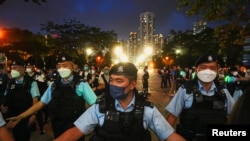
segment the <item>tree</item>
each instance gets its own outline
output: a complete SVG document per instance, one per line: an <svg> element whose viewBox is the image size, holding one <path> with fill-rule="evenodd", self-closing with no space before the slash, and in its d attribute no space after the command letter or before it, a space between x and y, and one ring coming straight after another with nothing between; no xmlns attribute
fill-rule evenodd
<svg viewBox="0 0 250 141"><path fill-rule="evenodd" d="M171 38L164 47L163 50L163 56L169 56L170 58L174 58L174 62L172 62L176 65L187 66L193 66L195 61L200 55L201 54L205 52L218 53L219 49L217 40L214 36L214 29L211 28L207 28L201 32L197 34L193 35L192 33L193 32L188 30L184 32L177 32L171 31L172 40ZM178 49L181 52L177 52Z"/></svg>
<svg viewBox="0 0 250 141"><path fill-rule="evenodd" d="M248 9L250 5L250 1L248 0L191 0L178 0L178 4L177 9L180 10L185 10L187 15L200 15L205 19L208 21L228 20L229 21L248 21L250 17L249 9Z"/></svg>
<svg viewBox="0 0 250 141"><path fill-rule="evenodd" d="M64 24L57 24L51 21L46 23L47 24L42 24L42 26L41 30L43 30L47 32L48 41L52 42L48 42L48 46L53 49L52 50L58 54L61 53L66 53L70 54L75 57L76 57L77 60L83 60L82 64L83 63L84 63L86 57L84 56L86 55L85 51L87 47L91 47L97 52L95 53L100 52L106 48L108 48L112 47L117 40L117 34L113 31L101 31L101 29L96 27L91 27L81 23L75 18L68 20L64 20Z"/></svg>
<svg viewBox="0 0 250 141"><path fill-rule="evenodd" d="M193 1L187 0L178 0L178 4L177 9L180 10L184 10L187 16L194 15L201 15L202 18L207 21L225 21L227 24L222 24L215 28L214 36L217 40L219 44L219 49L218 55L230 56L232 62L236 62L237 58L241 58L245 37L250 35L248 31L246 30L245 25L249 22L250 16L249 7L250 9L250 0L191 0Z"/></svg>
<svg viewBox="0 0 250 141"><path fill-rule="evenodd" d="M30 56L38 56L40 57L45 55L46 53L47 55L47 50L45 47L45 41L43 36L38 34L34 34L31 32L27 30L23 30L16 28L12 28L8 29L3 29L4 35L2 38L1 42L3 42L3 46L0 49L1 52L5 53L7 57L11 59L16 57L20 57L24 59L26 59Z"/></svg>

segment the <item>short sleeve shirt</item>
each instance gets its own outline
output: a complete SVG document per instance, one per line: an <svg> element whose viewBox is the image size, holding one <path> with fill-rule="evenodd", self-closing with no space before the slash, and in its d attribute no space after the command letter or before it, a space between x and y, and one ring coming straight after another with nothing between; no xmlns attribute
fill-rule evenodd
<svg viewBox="0 0 250 141"><path fill-rule="evenodd" d="M187 94L185 88L180 87L173 98L166 107L165 109L172 114L177 117L179 117L180 113L181 113L183 108L185 109L190 108L193 102L193 94ZM234 101L232 97L227 89L223 89L226 95L226 101L227 113L229 114L231 111L233 107L234 103ZM207 93L205 90L202 86L200 82L198 80L198 87L202 95L210 96L214 95L215 91L216 91L216 87L214 83L212 85L209 91Z"/></svg>
<svg viewBox="0 0 250 141"><path fill-rule="evenodd" d="M96 101L97 97L87 82L80 82L76 87L76 94L81 97L90 105L94 104ZM51 83L47 89L44 94L41 98L41 102L45 104L47 104L51 101L52 95L51 96L52 92L52 87L53 83ZM66 82L62 81L62 83L69 83L73 80L73 76L69 79L70 80Z"/></svg>
<svg viewBox="0 0 250 141"><path fill-rule="evenodd" d="M157 108L153 107L154 108L149 107L145 107L144 110L143 124L145 129L148 128L152 129L156 134L159 138L161 140L163 140L169 137L174 131L172 127L166 120L158 110ZM86 135L91 133L95 128L97 125L102 126L104 122L104 120L105 114L99 112L99 104L94 104L83 113L74 123L77 128ZM115 107L118 111L125 112L129 112L133 110L135 102L135 98L134 98L126 109L123 109L117 100L115 102Z"/></svg>
<svg viewBox="0 0 250 141"><path fill-rule="evenodd" d="M34 80L31 84L30 93L33 99L35 97L40 97L40 94L37 82ZM16 80L16 84L22 84L23 83L24 77L19 80Z"/></svg>
<svg viewBox="0 0 250 141"><path fill-rule="evenodd" d="M4 126L6 123L2 115L1 110L0 112L0 127Z"/></svg>

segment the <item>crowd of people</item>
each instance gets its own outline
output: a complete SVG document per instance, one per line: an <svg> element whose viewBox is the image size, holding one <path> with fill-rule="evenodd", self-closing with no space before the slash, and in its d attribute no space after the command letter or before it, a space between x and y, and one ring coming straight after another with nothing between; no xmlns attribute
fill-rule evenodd
<svg viewBox="0 0 250 141"><path fill-rule="evenodd" d="M237 64L233 66L229 66L221 67L218 64L218 73L217 73L215 81L220 84L227 88L232 97L236 100L242 95L244 90L249 86L250 86L250 68L247 68L242 66L238 64ZM185 83L191 80L195 79L197 74L195 70L197 66L189 66L181 67L179 64L178 66L174 66L170 68L165 66L161 69L158 72L161 78L161 88L164 88L171 87L171 83L175 83L175 90L177 91L181 85L182 86Z"/></svg>
<svg viewBox="0 0 250 141"><path fill-rule="evenodd" d="M119 63L112 66L108 65L104 65L100 70L93 64L84 64L81 70L70 55L61 55L57 60L56 69L45 71L37 67L33 59L24 60L13 60L10 66L11 69L9 74L4 73L2 68L0 68L1 78L0 92L1 96L0 131L0 140L7 141L29 141L31 136L31 131L38 130L44 135L44 126L49 120L52 126L53 135L53 139L57 141L85 140L85 135L92 134L90 141L110 141L115 140L128 141L151 141L150 129L154 132L160 140L179 141L204 141L207 137L206 126L209 124L249 124L248 118L246 105L249 82L249 71L242 72L238 65L233 66L228 69L223 69L219 67L216 56L209 54L204 54L197 60L192 68L186 67L183 69L179 66L170 69L165 67L159 71L162 79L159 87L164 88L176 86L176 92L165 108L168 113L167 117L164 117L155 106L139 93L137 87L137 75L138 71L136 67L133 63ZM148 81L150 79L147 65L143 70L142 82L143 86L143 93L148 95L150 85ZM242 110L241 114L238 113Z"/></svg>

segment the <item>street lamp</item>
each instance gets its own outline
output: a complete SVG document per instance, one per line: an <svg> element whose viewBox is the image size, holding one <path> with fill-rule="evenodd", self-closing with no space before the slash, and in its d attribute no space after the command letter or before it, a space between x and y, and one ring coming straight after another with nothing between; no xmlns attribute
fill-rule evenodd
<svg viewBox="0 0 250 141"><path fill-rule="evenodd" d="M94 51L90 48L87 48L86 51L86 60L88 64L89 62L89 57L93 52Z"/></svg>
<svg viewBox="0 0 250 141"><path fill-rule="evenodd" d="M151 55L153 51L152 47L147 46L147 47L144 48L144 53L147 55Z"/></svg>
<svg viewBox="0 0 250 141"><path fill-rule="evenodd" d="M181 51L180 49L176 49L176 51L175 51L178 59L178 55L182 52Z"/></svg>
<svg viewBox="0 0 250 141"><path fill-rule="evenodd" d="M116 46L113 51L114 51L115 59L115 63L117 63L121 61L121 56L123 53L122 47L118 46Z"/></svg>

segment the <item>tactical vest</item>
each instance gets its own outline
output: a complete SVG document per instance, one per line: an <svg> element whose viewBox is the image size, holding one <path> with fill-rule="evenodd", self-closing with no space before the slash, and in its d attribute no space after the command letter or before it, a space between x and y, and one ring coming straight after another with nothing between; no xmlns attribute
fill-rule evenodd
<svg viewBox="0 0 250 141"><path fill-rule="evenodd" d="M36 72L31 76L29 77L34 78L32 79L36 80L38 87L39 88L40 96L42 96L46 90L48 86L47 83L47 81L42 82L38 80L37 81L37 77L41 75L42 74L40 74Z"/></svg>
<svg viewBox="0 0 250 141"><path fill-rule="evenodd" d="M226 124L226 118L227 114L226 110L225 103L226 96L222 86L218 86L218 84L216 84L216 86L217 90L213 96L206 96L201 94L198 88L198 85L197 80L193 80L184 85L186 89L187 94L189 94L193 93L193 102L190 108L186 109L183 109L180 116L180 124L178 128L177 127L177 131L185 137L186 135L191 136L205 136L207 132L206 127L207 129L207 125L212 124Z"/></svg>
<svg viewBox="0 0 250 141"><path fill-rule="evenodd" d="M7 116L16 116L29 108L33 105L33 100L30 92L31 86L31 85L34 80L28 76L24 76L24 78L23 83L19 84L16 83L16 79L11 79L8 84L7 89L7 93L5 97L4 104L4 105L9 107L8 108Z"/></svg>
<svg viewBox="0 0 250 141"><path fill-rule="evenodd" d="M80 82L83 82L75 76L74 76L73 80L70 83L64 84L61 82L61 79L57 79L52 85L51 90L52 88L52 98L48 105L48 108L50 116L53 119L62 120L60 119L66 120L73 121L77 119L85 110L85 102L82 97L78 96L76 93L76 86L79 85Z"/></svg>
<svg viewBox="0 0 250 141"><path fill-rule="evenodd" d="M101 113L105 113L105 119L103 125L100 127L99 125L95 130L95 136L90 140L93 141L145 141L151 141L151 135L149 130L145 129L144 128L143 124L144 106L148 106L152 108L153 106L152 102L145 101L145 99L136 92L135 96L135 105L134 109L130 112L121 112L115 109L115 100L108 96L105 98L98 99L99 107L99 109Z"/></svg>
<svg viewBox="0 0 250 141"><path fill-rule="evenodd" d="M109 83L106 79L104 75L105 74L102 74L100 75L104 82L105 86L105 87L106 88L102 89L95 90L95 94L98 96L100 96L101 95L109 92Z"/></svg>

